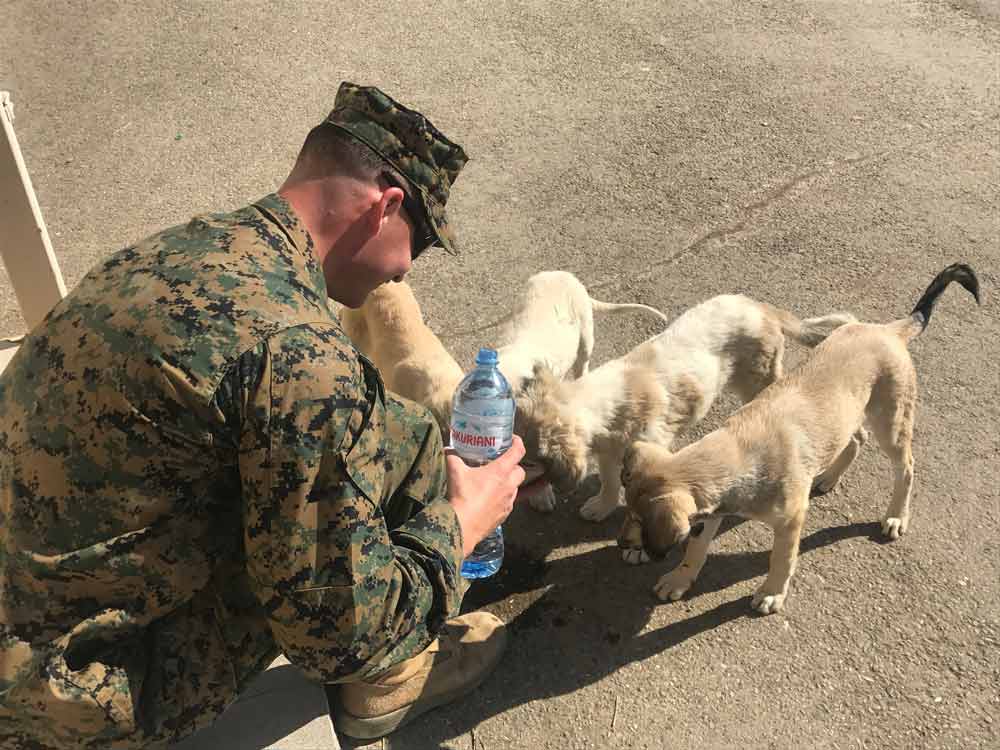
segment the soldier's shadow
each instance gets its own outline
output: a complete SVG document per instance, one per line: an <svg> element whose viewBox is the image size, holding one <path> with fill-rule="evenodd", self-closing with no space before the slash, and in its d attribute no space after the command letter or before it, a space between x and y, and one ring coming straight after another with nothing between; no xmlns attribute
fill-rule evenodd
<svg viewBox="0 0 1000 750"><path fill-rule="evenodd" d="M656 579L678 562L683 550L676 550L663 562L635 567L624 565L614 539L621 517L620 511L599 525L578 520L576 501L548 516L521 507L506 523L507 554L503 569L493 578L473 583L463 602L463 611L487 608L508 622L509 647L496 673L468 697L423 716L393 734L387 745L415 750L439 748L448 741L468 733L482 721L524 703L567 694L605 678L623 666L652 657L729 621L753 615L747 595L728 601L712 609L643 633L656 606L684 606L659 603L651 592ZM770 551L713 554L687 598L696 598L766 574ZM801 553L854 537L877 536L878 524L866 523L827 528L802 537ZM726 520L717 536L722 536L741 522Z"/></svg>

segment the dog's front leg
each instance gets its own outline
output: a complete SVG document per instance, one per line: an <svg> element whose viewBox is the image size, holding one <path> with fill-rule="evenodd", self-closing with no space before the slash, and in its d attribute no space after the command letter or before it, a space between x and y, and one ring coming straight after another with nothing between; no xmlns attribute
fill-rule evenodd
<svg viewBox="0 0 1000 750"><path fill-rule="evenodd" d="M804 521L807 496L801 500L801 509L779 526L774 528L774 542L770 558L770 565L767 579L754 594L751 602L752 608L762 614L770 614L782 610L787 594L790 580L795 571L802 526Z"/></svg>
<svg viewBox="0 0 1000 750"><path fill-rule="evenodd" d="M533 494L529 495L529 503L534 510L544 513L550 513L556 508L556 500L553 487L547 483L542 489Z"/></svg>
<svg viewBox="0 0 1000 750"><path fill-rule="evenodd" d="M704 521L700 532L692 531L688 539L683 561L675 568L660 578L654 588L654 592L661 601L677 601L690 589L700 572L706 560L709 547L722 521L722 516L708 518Z"/></svg>
<svg viewBox="0 0 1000 750"><path fill-rule="evenodd" d="M631 565L637 565L649 562L651 558L643 547L642 524L639 516L628 510L617 540L618 545L622 550L622 558L625 563Z"/></svg>
<svg viewBox="0 0 1000 750"><path fill-rule="evenodd" d="M592 521L601 521L608 517L620 504L622 463L624 456L624 446L616 441L609 440L601 443L597 451L598 465L601 487L598 493L586 501L580 510L580 514L584 519Z"/></svg>

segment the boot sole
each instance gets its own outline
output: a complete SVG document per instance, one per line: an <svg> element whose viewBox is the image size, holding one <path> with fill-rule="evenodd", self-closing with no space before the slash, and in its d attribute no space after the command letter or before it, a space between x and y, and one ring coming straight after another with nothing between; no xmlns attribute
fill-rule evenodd
<svg viewBox="0 0 1000 750"><path fill-rule="evenodd" d="M425 702L418 701L389 713L374 717L358 717L344 710L338 700L334 704L334 727L337 732L352 739L367 740L375 740L387 735L427 712L448 703L476 689L492 674L502 658L505 648L501 648L493 662L475 682L454 689Z"/></svg>

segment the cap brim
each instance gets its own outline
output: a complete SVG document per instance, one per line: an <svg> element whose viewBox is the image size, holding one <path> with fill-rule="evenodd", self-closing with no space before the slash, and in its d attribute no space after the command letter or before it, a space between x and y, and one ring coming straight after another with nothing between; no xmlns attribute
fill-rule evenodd
<svg viewBox="0 0 1000 750"><path fill-rule="evenodd" d="M432 246L441 247L450 254L458 254L458 249L456 239L448 221L444 207L432 200L423 189L412 181L408 180L417 192L424 210L425 218L429 226L434 232L437 240Z"/></svg>

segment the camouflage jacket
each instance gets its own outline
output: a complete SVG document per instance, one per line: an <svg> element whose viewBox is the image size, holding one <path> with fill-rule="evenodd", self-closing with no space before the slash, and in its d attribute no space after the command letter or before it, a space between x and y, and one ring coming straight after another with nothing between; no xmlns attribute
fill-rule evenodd
<svg viewBox="0 0 1000 750"><path fill-rule="evenodd" d="M199 596L212 599L235 690L264 665L245 662L261 658L240 618L249 611L265 617L277 647L316 680L334 682L376 671L420 651L460 605L461 536L454 511L444 498L425 506L391 533L382 519L384 465L394 451L383 433L386 399L376 370L357 353L326 306L326 285L308 234L282 197L271 195L235 213L200 216L117 253L87 276L27 339L0 379L0 714L31 722L69 702L84 726L93 707L95 732L105 713L126 726L140 674L87 662L103 648L141 638L142 631Z"/></svg>

